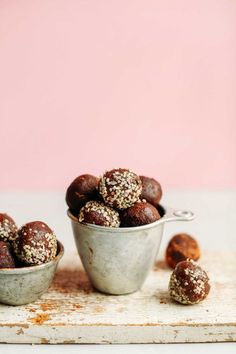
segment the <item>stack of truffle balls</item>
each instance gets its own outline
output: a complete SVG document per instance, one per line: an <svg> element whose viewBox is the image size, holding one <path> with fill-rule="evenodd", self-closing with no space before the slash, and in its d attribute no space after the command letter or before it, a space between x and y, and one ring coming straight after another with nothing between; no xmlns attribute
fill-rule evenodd
<svg viewBox="0 0 236 354"><path fill-rule="evenodd" d="M66 201L71 213L81 222L91 224L108 227L133 227L140 226L152 223L158 220L163 216L161 206L159 205L162 195L162 189L160 183L154 179L143 176L139 176L130 170L120 168L105 172L100 179L90 174L85 174L77 177L69 186L66 193ZM206 273L196 262L200 256L200 252L199 247L195 239L186 234L177 234L170 242L166 251L166 261L169 266L174 269L169 281L169 292L172 299L182 304L194 304L198 303L206 298L210 290L209 279Z"/></svg>
<svg viewBox="0 0 236 354"><path fill-rule="evenodd" d="M4 213L0 213L0 268L12 268L39 265L50 261L55 258L57 251L57 240L53 231L44 223L40 221L29 222L18 229L13 219L8 215Z"/></svg>
<svg viewBox="0 0 236 354"><path fill-rule="evenodd" d="M154 179L143 176L139 176L130 170L120 168L105 172L100 179L92 175L86 174L77 177L69 186L66 193L66 201L72 214L78 218L79 222L94 224L107 227L134 227L152 223L160 219L161 210L159 203L162 196L162 189L160 183Z"/></svg>

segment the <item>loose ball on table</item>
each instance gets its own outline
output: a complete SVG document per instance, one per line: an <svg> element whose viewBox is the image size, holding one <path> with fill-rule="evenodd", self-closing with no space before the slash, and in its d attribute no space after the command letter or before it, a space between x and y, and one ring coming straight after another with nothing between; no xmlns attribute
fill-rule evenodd
<svg viewBox="0 0 236 354"><path fill-rule="evenodd" d="M210 290L209 279L207 273L199 266L192 260L182 261L183 262L178 263L170 278L169 289L170 297L176 301L182 304L196 304L200 302L206 298Z"/></svg>
<svg viewBox="0 0 236 354"><path fill-rule="evenodd" d="M140 178L142 182L142 188L141 199L145 199L148 202L157 207L161 199L162 195L162 188L159 182L152 178L151 178L144 176L140 176Z"/></svg>
<svg viewBox="0 0 236 354"><path fill-rule="evenodd" d="M49 262L55 258L57 251L57 242L56 237L53 231L44 223L40 221L36 221L34 222L30 222L22 226L18 231L18 236L13 244L15 253L17 258L25 265L37 265Z"/></svg>
<svg viewBox="0 0 236 354"><path fill-rule="evenodd" d="M16 224L12 218L8 215L4 213L0 213L0 240L8 242L13 242L17 235L17 228Z"/></svg>
<svg viewBox="0 0 236 354"><path fill-rule="evenodd" d="M196 262L200 257L200 250L199 246L197 242L194 238L189 235L184 233L181 233L174 236L173 236L168 245L166 251L166 261L169 266L174 269L178 262L188 259L192 259Z"/></svg>
<svg viewBox="0 0 236 354"><path fill-rule="evenodd" d="M15 268L15 262L11 247L11 246L8 242L0 241L0 268Z"/></svg>
<svg viewBox="0 0 236 354"><path fill-rule="evenodd" d="M104 203L96 201L88 201L85 206L81 208L78 218L79 222L82 222L92 224L109 227L119 227L120 223L119 213L113 209L105 205Z"/></svg>
<svg viewBox="0 0 236 354"><path fill-rule="evenodd" d="M102 177L99 184L99 192L103 199L105 203L111 207L115 208L120 210L128 208L138 201L141 194L142 189L142 185L141 180L138 175L131 171L127 169L120 169L114 169L105 173Z"/></svg>
<svg viewBox="0 0 236 354"><path fill-rule="evenodd" d="M99 180L98 178L92 175L88 174L83 174L85 175L78 176L70 185L67 190L66 195L66 202L68 206L74 213L78 213L81 208L82 207L90 200L97 199L98 195L98 189L97 191Z"/></svg>
<svg viewBox="0 0 236 354"><path fill-rule="evenodd" d="M144 202L137 202L132 206L121 213L121 226L124 227L132 227L144 225L149 224L156 221L160 219L160 215L156 208L152 205L150 203Z"/></svg>

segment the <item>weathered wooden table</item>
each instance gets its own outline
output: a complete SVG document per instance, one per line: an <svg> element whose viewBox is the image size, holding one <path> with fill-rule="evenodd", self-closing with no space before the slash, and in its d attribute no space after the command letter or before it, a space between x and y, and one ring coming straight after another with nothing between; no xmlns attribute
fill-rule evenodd
<svg viewBox="0 0 236 354"><path fill-rule="evenodd" d="M0 305L0 342L5 343L155 343L198 342L236 341L236 253L222 253L212 254L208 253L202 257L200 263L207 271L210 277L212 287L209 296L204 302L194 306L183 306L171 301L167 290L169 278L171 272L162 260L157 262L141 290L133 294L121 296L110 296L99 293L91 285L79 262L79 257L75 254L65 256L59 268L51 288L40 300L33 304L16 307Z"/></svg>

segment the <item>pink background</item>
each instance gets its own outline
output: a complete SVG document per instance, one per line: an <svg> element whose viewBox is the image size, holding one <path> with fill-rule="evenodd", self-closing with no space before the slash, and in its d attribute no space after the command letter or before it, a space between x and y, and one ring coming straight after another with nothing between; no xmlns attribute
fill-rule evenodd
<svg viewBox="0 0 236 354"><path fill-rule="evenodd" d="M236 187L236 1L200 0L196 1L98 0L0 0L0 134L1 158L0 189L63 189L77 175L86 172L97 174L114 167L129 167L138 173L154 176L166 187L193 188L211 188Z"/></svg>

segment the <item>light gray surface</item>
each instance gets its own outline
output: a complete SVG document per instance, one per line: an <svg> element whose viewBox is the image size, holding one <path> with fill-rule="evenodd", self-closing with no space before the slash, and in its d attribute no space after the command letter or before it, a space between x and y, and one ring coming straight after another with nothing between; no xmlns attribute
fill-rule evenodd
<svg viewBox="0 0 236 354"><path fill-rule="evenodd" d="M197 238L203 251L206 250L236 250L236 191L220 191L216 192L198 191L168 191L163 199L163 203L174 208L192 210L196 215L196 219L189 223L174 223L166 225L161 249L164 250L169 239L174 233L181 232L188 232ZM65 247L66 251L76 251L69 221L66 215L66 207L63 193L27 193L21 192L13 193L5 192L0 194L0 208L1 212L7 212L15 219L19 226L27 221L42 220L49 224L56 232L58 239L62 241ZM51 346L45 345L41 346L19 345L0 345L0 354L6 354L18 352L19 354L38 353L59 353L66 351L70 353L74 353L80 351L80 353L93 353L95 349L97 353L120 353L128 351L132 353L156 353L158 349L162 353L205 353L206 351L214 353L236 353L236 343L218 343L216 344L182 344L160 345L122 345L106 346L100 345L96 346L92 345L78 345L58 346Z"/></svg>
<svg viewBox="0 0 236 354"><path fill-rule="evenodd" d="M195 220L188 223L173 223L166 225L162 245L163 250L171 235L180 231L185 231L191 233L196 236L202 247L200 248L209 250L236 249L236 243L235 239L236 229L236 190L234 191L205 192L203 191L174 191L166 192L162 200L163 204L178 209L192 210L196 215ZM36 220L42 220L49 224L55 231L58 239L62 241L65 247L66 251L76 251L69 220L66 214L67 207L64 201L64 193L55 193L44 192L32 193L16 192L18 193L0 192L0 210L8 212L16 221L19 226L26 222Z"/></svg>
<svg viewBox="0 0 236 354"><path fill-rule="evenodd" d="M179 354L211 354L235 354L236 350L236 343L209 343L207 344L143 344L135 345L137 344L123 345L14 345L4 344L0 345L0 350L1 354L41 354L63 354L67 353L72 354L95 354L128 354Z"/></svg>

